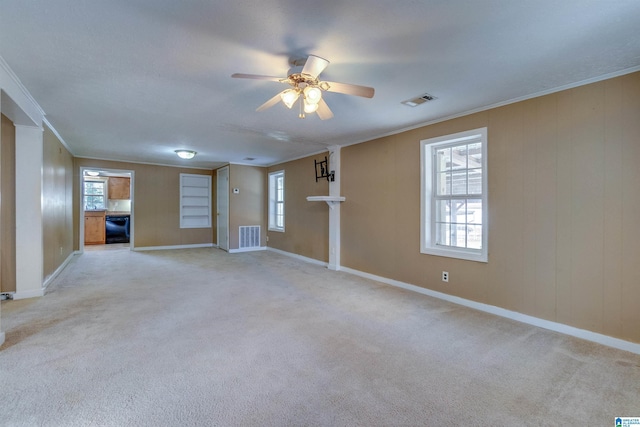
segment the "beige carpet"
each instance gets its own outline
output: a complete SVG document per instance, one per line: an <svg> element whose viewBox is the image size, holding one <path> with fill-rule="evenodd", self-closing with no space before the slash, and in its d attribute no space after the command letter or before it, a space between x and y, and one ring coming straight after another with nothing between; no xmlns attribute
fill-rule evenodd
<svg viewBox="0 0 640 427"><path fill-rule="evenodd" d="M640 416L640 356L493 316L269 252L230 254L214 249L131 252L127 250L91 251L75 258L49 288L45 298L2 302L2 323L7 340L0 350L0 425L77 426L463 426L558 426L562 425L613 426L615 416Z"/></svg>

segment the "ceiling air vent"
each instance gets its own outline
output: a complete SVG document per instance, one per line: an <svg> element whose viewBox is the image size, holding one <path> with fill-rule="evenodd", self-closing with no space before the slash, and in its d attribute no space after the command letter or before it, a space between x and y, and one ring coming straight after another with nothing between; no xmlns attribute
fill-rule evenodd
<svg viewBox="0 0 640 427"><path fill-rule="evenodd" d="M400 102L403 104L411 107L415 107L426 102L435 100L437 98L427 93L418 96L414 98Z"/></svg>

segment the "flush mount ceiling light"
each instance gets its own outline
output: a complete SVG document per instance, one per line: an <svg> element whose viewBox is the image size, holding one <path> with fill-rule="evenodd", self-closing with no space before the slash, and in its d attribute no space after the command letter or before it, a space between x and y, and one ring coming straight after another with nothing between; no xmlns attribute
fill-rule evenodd
<svg viewBox="0 0 640 427"><path fill-rule="evenodd" d="M85 170L85 175L91 176L96 177L94 176L99 176L100 173L97 171L95 171Z"/></svg>
<svg viewBox="0 0 640 427"><path fill-rule="evenodd" d="M175 150L175 152L180 158L185 159L192 159L197 153L196 151L188 150Z"/></svg>

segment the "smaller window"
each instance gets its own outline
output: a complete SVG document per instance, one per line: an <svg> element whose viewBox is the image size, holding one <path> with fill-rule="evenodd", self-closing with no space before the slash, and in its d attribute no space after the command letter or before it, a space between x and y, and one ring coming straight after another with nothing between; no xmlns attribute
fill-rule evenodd
<svg viewBox="0 0 640 427"><path fill-rule="evenodd" d="M284 171L277 171L269 174L269 218L268 229L272 231L279 231L284 232L284 220L285 216L284 211L285 208L284 203Z"/></svg>
<svg viewBox="0 0 640 427"><path fill-rule="evenodd" d="M87 180L85 177L83 191L84 209L88 210L105 209L105 199L106 195L105 186L105 180Z"/></svg>

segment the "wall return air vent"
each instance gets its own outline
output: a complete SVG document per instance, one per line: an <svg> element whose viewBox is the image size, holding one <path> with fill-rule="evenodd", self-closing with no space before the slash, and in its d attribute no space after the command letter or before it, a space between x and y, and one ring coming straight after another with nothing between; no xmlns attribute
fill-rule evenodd
<svg viewBox="0 0 640 427"><path fill-rule="evenodd" d="M411 107L415 107L424 103L431 101L438 99L437 98L427 93L418 96L414 98L400 102L403 104Z"/></svg>
<svg viewBox="0 0 640 427"><path fill-rule="evenodd" d="M251 249L260 248L260 239L261 233L259 224L255 226L239 226L239 249Z"/></svg>

